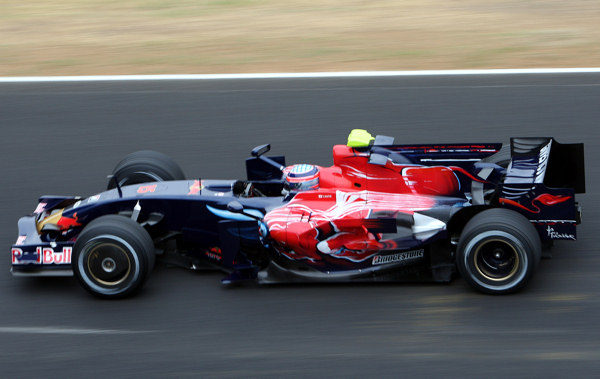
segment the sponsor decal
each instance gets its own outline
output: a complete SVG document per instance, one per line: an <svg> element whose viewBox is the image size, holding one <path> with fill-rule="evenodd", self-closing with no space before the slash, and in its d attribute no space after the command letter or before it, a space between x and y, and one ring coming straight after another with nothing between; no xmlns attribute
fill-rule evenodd
<svg viewBox="0 0 600 379"><path fill-rule="evenodd" d="M319 199L323 199L332 198L332 195L330 194L319 194L318 197Z"/></svg>
<svg viewBox="0 0 600 379"><path fill-rule="evenodd" d="M11 250L12 264L18 263L18 262L22 255L22 250L19 248L12 248Z"/></svg>
<svg viewBox="0 0 600 379"><path fill-rule="evenodd" d="M43 248L43 250L39 247L35 250L41 249L42 251L42 264L71 264L72 247L65 247L60 251L55 251L51 248Z"/></svg>
<svg viewBox="0 0 600 379"><path fill-rule="evenodd" d="M90 203L97 202L100 198L101 195L99 194L92 196L89 197L87 203L88 201L88 205Z"/></svg>
<svg viewBox="0 0 600 379"><path fill-rule="evenodd" d="M19 236L15 244L16 245L23 245L24 242L27 236L25 235L21 235L23 236Z"/></svg>
<svg viewBox="0 0 600 379"><path fill-rule="evenodd" d="M204 187L202 181L198 180L194 180L193 184L189 187L189 190L188 195L195 195L199 194Z"/></svg>
<svg viewBox="0 0 600 379"><path fill-rule="evenodd" d="M499 201L502 204L506 204L514 206L525 210L532 213L540 213L540 208L533 202L537 201L545 206L552 206L556 204L564 202L570 199L572 196L560 195L553 195L545 193L538 196L531 201L532 209L525 206L516 201L510 199L504 198L500 198Z"/></svg>
<svg viewBox="0 0 600 379"><path fill-rule="evenodd" d="M555 232L554 228L550 227L552 226L547 226L547 229L546 229L548 237L552 239L567 239L576 240L575 236L572 234Z"/></svg>
<svg viewBox="0 0 600 379"><path fill-rule="evenodd" d="M215 260L220 261L222 260L222 252L220 248L218 247L212 247L205 253L207 257Z"/></svg>
<svg viewBox="0 0 600 379"><path fill-rule="evenodd" d="M12 248L11 251L12 260L12 264L24 264L22 263L41 264L41 255L36 252L25 252L20 248Z"/></svg>
<svg viewBox="0 0 600 379"><path fill-rule="evenodd" d="M78 221L77 211L76 213L75 211L72 218L68 217L61 216L59 220L55 223L60 227L60 230L65 230L69 229L73 227L81 226L81 225Z"/></svg>
<svg viewBox="0 0 600 379"><path fill-rule="evenodd" d="M418 249L420 250L415 250L398 253L390 255L377 255L373 258L372 263L374 265L384 264L396 262L401 262L421 258L424 256L424 249Z"/></svg>
<svg viewBox="0 0 600 379"><path fill-rule="evenodd" d="M43 212L47 204L48 203L42 202L40 202L37 206L35 210L34 209L34 213L39 213Z"/></svg>
<svg viewBox="0 0 600 379"><path fill-rule="evenodd" d="M25 263L36 264L41 264L41 254L37 250L34 252L25 252L20 248L11 248L12 264L21 264Z"/></svg>
<svg viewBox="0 0 600 379"><path fill-rule="evenodd" d="M19 248L11 248L12 264L69 264L71 263L72 247L65 247L60 251L56 251L50 247L37 247L35 252L24 252Z"/></svg>
<svg viewBox="0 0 600 379"><path fill-rule="evenodd" d="M553 195L545 193L538 196L532 201L536 200L543 204L543 205L550 206L566 201L571 198L571 196L561 195Z"/></svg>
<svg viewBox="0 0 600 379"><path fill-rule="evenodd" d="M153 185L148 185L140 186L137 191L137 193L141 194L146 193L151 193L155 192L157 185L155 184L151 184Z"/></svg>

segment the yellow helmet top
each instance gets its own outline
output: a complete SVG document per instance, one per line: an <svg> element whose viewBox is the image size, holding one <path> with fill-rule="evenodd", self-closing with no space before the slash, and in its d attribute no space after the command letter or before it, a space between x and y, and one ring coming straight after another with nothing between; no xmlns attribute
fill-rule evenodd
<svg viewBox="0 0 600 379"><path fill-rule="evenodd" d="M355 148L368 147L375 138L371 134L365 130L361 129L354 129L349 133L347 145L349 147Z"/></svg>

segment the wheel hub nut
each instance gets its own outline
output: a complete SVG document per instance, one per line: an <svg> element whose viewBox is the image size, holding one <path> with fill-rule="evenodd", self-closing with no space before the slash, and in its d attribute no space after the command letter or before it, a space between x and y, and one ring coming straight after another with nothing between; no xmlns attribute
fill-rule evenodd
<svg viewBox="0 0 600 379"><path fill-rule="evenodd" d="M104 258L101 265L102 265L102 269L106 272L109 273L115 270L116 266L116 265L115 261L111 258L106 257L108 258Z"/></svg>

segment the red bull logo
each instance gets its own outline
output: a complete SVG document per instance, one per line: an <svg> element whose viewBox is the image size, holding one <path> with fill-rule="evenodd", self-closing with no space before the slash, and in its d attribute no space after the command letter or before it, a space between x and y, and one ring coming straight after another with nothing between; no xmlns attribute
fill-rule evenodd
<svg viewBox="0 0 600 379"><path fill-rule="evenodd" d="M43 248L38 247L36 250L41 250L42 254L42 264L70 264L71 262L72 251L72 247L65 247L60 251L55 251L51 248Z"/></svg>
<svg viewBox="0 0 600 379"><path fill-rule="evenodd" d="M38 252L25 252L20 248L12 248L11 250L12 264L41 264L41 254Z"/></svg>
<svg viewBox="0 0 600 379"><path fill-rule="evenodd" d="M72 255L72 247L65 247L60 251L56 251L50 247L37 247L35 252L23 252L23 250L19 248L11 248L12 264L70 264Z"/></svg>
<svg viewBox="0 0 600 379"><path fill-rule="evenodd" d="M188 195L195 195L200 193L204 186L200 180L194 180L193 184L189 187L189 190Z"/></svg>
<svg viewBox="0 0 600 379"><path fill-rule="evenodd" d="M61 230L66 230L71 228L72 227L81 226L81 225L78 221L77 213L73 213L73 218L67 217L62 217L57 221L57 225L59 226Z"/></svg>

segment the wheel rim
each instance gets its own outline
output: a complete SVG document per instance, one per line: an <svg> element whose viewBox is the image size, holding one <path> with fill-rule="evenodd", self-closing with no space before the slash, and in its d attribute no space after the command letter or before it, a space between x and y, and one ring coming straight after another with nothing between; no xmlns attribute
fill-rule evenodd
<svg viewBox="0 0 600 379"><path fill-rule="evenodd" d="M463 262L466 275L478 285L486 289L494 291L502 291L509 290L520 283L526 277L529 266L529 260L526 251L525 245L514 235L500 230L490 230L481 233L471 238L464 249ZM516 253L515 263L512 269L507 268L503 273L504 277L501 275L487 275L476 262L481 259L475 256L478 250L481 255L481 247L492 241L499 241L511 247L509 248Z"/></svg>
<svg viewBox="0 0 600 379"><path fill-rule="evenodd" d="M77 271L80 277L83 281L93 292L104 295L117 295L129 290L140 278L140 262L136 252L128 242L121 238L114 235L104 234L91 239L87 243L81 250L76 261ZM113 268L111 260L115 262Z"/></svg>
<svg viewBox="0 0 600 379"><path fill-rule="evenodd" d="M487 279L493 281L505 281L511 279L517 272L520 264L519 255L516 249L509 243L500 239L491 239L479 245L474 252L474 263L478 273Z"/></svg>
<svg viewBox="0 0 600 379"><path fill-rule="evenodd" d="M123 247L111 242L97 243L90 249L86 260L87 270L94 281L104 286L113 287L118 285L125 281L131 272L131 261L129 256Z"/></svg>

